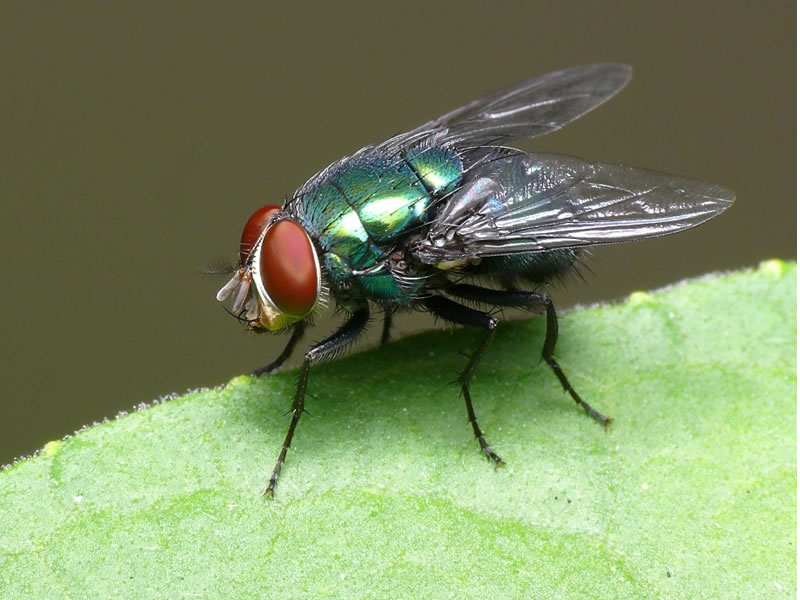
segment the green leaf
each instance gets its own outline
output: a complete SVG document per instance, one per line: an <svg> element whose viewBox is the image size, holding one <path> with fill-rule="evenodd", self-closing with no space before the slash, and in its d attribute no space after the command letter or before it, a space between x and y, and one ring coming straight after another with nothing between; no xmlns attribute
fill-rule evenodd
<svg viewBox="0 0 800 600"><path fill-rule="evenodd" d="M428 332L311 370L309 415L301 421L273 501L260 496L285 434L296 371L257 380L239 376L223 388L187 394L90 428L0 472L0 597L5 598L691 598L776 598L796 595L796 466L796 265L771 260L756 270L700 279L657 293L635 293L623 304L592 308L563 316L557 354L572 383L592 405L616 419L607 432L578 409L539 360L544 328L540 318L503 325L475 375L473 395L480 424L508 465L493 471L473 438L457 388L450 383L479 339L478 331Z"/></svg>

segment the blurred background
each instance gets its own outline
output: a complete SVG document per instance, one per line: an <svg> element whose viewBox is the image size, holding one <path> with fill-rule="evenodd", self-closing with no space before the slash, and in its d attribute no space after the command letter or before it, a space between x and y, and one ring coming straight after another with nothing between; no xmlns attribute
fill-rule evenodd
<svg viewBox="0 0 800 600"><path fill-rule="evenodd" d="M287 2L3 3L0 7L0 201L2 208L2 359L0 363L0 465L82 426L166 394L219 384L272 360L285 340L245 333L213 297L226 278L200 274L220 257L235 260L242 225L258 206L279 202L323 166L364 145L400 132L504 85L553 70L591 62L618 61L634 65L634 81L611 102L559 132L520 145L524 148L647 167L724 184L738 193L734 208L699 229L657 240L597 249L586 278L552 290L558 307L621 298L635 290L654 288L704 272L752 266L765 259L796 256L796 16L793 2L568 2L490 3L477 2L309 3L295 10ZM422 314L399 318L399 334L434 325ZM328 334L330 322L314 332L312 339Z"/></svg>

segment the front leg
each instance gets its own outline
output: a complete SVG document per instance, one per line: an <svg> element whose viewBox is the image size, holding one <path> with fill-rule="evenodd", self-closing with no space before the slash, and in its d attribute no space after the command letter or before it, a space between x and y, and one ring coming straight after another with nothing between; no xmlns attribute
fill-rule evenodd
<svg viewBox="0 0 800 600"><path fill-rule="evenodd" d="M295 397L291 409L292 417L286 437L269 482L264 492L265 496L274 497L274 490L294 434L295 429L304 410L304 402L311 365L329 360L335 356L351 343L364 331L369 319L369 310L366 306L355 311L349 319L333 334L324 340L314 345L306 352L304 361L299 374Z"/></svg>
<svg viewBox="0 0 800 600"><path fill-rule="evenodd" d="M293 351L297 343L303 336L305 329L305 322L301 321L293 326L291 336L286 346L279 356L272 362L267 365L252 372L251 376L259 377L265 374L272 374L286 361Z"/></svg>

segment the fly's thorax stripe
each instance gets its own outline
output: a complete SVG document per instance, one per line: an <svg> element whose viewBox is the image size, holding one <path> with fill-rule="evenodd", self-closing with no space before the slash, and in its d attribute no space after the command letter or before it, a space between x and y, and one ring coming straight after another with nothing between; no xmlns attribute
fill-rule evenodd
<svg viewBox="0 0 800 600"><path fill-rule="evenodd" d="M434 147L415 148L407 151L404 156L405 163L410 167L431 196L437 197L449 192L459 181L463 173L463 163L458 153L450 148Z"/></svg>

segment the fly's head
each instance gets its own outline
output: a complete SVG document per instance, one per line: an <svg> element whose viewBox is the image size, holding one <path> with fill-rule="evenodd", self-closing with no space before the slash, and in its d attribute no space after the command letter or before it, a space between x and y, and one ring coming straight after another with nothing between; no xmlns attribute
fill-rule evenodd
<svg viewBox="0 0 800 600"><path fill-rule="evenodd" d="M287 327L311 314L319 302L322 291L321 271L316 251L310 238L301 225L290 219L274 204L259 209L249 218L242 233L239 252L239 266L230 281L220 289L216 297L220 302L230 297L234 298L232 313L254 330L278 331Z"/></svg>

